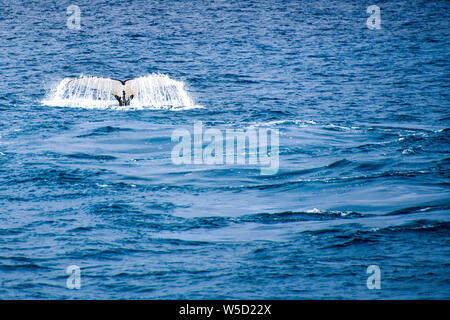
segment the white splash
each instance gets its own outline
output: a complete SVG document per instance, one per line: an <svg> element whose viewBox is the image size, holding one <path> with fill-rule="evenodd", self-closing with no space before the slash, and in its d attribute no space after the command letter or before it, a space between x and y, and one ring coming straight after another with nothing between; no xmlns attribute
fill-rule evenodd
<svg viewBox="0 0 450 320"><path fill-rule="evenodd" d="M86 76L81 76L75 79L69 78L63 79L45 98L42 103L49 106L60 106L77 107L93 109L119 109L123 110L136 109L159 109L182 110L196 108L201 108L201 106L195 104L185 88L185 83L181 81L175 80L163 74L152 74L141 77L126 82L126 90L131 92L135 95L129 106L119 106L118 101L112 96L117 90L118 83L121 86L120 82L105 78Z"/></svg>

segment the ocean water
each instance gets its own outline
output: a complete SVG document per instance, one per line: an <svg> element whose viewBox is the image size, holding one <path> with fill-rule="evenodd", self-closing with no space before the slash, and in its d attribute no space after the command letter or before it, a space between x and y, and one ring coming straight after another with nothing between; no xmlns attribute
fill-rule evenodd
<svg viewBox="0 0 450 320"><path fill-rule="evenodd" d="M11 1L1 1L0 24L0 299L450 299L450 204L449 1L276 1L195 0L189 1L86 1ZM175 129L190 129L200 120L205 128L226 129L268 128L279 131L279 171L263 176L258 165L173 164L171 153L176 144L170 138ZM181 82L196 107L130 108L51 105L45 102L61 81L82 75L127 79L160 73ZM368 5L380 6L381 30L370 30L366 25ZM71 4L80 7L80 30L67 28L67 9ZM81 288L68 289L66 267L79 266ZM379 266L381 289L369 289L367 267Z"/></svg>

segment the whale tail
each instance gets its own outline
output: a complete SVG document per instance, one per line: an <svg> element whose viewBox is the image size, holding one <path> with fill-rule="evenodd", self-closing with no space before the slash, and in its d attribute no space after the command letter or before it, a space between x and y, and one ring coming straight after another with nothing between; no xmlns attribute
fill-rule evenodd
<svg viewBox="0 0 450 320"><path fill-rule="evenodd" d="M77 78L63 78L49 93L42 102L47 105L52 106L65 106L90 108L113 108L118 107L126 109L130 106L134 109L148 108L149 109L168 109L175 110L202 107L195 104L187 90L183 81L175 80L164 74L150 74L148 75L139 77L125 81L102 77L89 76L81 75Z"/></svg>
<svg viewBox="0 0 450 320"><path fill-rule="evenodd" d="M134 95L132 94L127 97L126 94L126 93L123 89L123 95L121 96L114 94L113 95L119 103L119 106L129 106L131 102L131 101L134 97Z"/></svg>
<svg viewBox="0 0 450 320"><path fill-rule="evenodd" d="M82 77L80 78L74 79L68 82L66 86L76 86L82 88L96 90L100 92L112 95L119 103L119 106L129 106L136 93L134 82L137 79L129 79L124 81L115 79L96 77Z"/></svg>

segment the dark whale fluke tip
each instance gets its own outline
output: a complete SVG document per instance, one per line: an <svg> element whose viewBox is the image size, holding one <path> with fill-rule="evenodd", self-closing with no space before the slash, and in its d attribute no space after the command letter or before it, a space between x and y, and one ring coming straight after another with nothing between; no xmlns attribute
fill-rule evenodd
<svg viewBox="0 0 450 320"><path fill-rule="evenodd" d="M129 106L131 102L131 101L134 97L134 95L129 95L131 96L127 97L126 96L125 90L122 91L122 96L121 96L114 94L113 95L118 102L119 102L119 106ZM131 80L133 79L129 79L123 80L111 78L111 80L120 82L124 87L126 83L126 82Z"/></svg>
<svg viewBox="0 0 450 320"><path fill-rule="evenodd" d="M134 97L134 95L130 95L127 99L126 94L124 90L123 93L122 97L118 96L119 95L114 95L114 97L118 100L119 104L119 106L129 106L131 102L131 101Z"/></svg>
<svg viewBox="0 0 450 320"><path fill-rule="evenodd" d="M125 85L126 82L130 80L131 80L133 79L129 79L123 80L111 78L111 80L118 81L123 85Z"/></svg>

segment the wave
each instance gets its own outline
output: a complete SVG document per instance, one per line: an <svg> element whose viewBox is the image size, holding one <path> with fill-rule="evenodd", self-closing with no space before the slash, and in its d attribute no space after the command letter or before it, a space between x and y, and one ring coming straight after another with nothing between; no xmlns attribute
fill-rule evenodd
<svg viewBox="0 0 450 320"><path fill-rule="evenodd" d="M103 126L105 127L100 127L95 129L91 132L87 134L76 136L78 138L93 137L105 135L116 132L133 131L133 129L127 128L116 127L110 126Z"/></svg>

